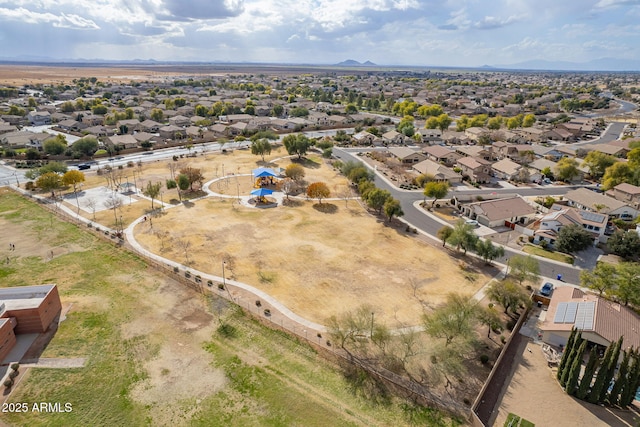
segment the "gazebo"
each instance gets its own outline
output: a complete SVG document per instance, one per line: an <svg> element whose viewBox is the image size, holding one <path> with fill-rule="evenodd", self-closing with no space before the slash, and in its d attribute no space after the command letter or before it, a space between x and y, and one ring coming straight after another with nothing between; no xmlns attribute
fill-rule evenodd
<svg viewBox="0 0 640 427"><path fill-rule="evenodd" d="M253 177L255 178L255 187L260 188L264 186L271 185L275 184L274 179L277 175L272 169L263 167L252 170Z"/></svg>
<svg viewBox="0 0 640 427"><path fill-rule="evenodd" d="M273 194L273 190L265 188L258 188L251 191L251 195L256 196L257 201L261 203L268 203L268 202L265 196Z"/></svg>

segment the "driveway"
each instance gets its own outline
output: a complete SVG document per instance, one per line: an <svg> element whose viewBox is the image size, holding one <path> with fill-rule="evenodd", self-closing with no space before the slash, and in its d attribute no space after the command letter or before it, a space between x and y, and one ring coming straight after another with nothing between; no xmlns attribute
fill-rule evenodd
<svg viewBox="0 0 640 427"><path fill-rule="evenodd" d="M586 249L575 254L574 266L584 269L592 270L595 267L599 256L605 253L601 249L594 247L590 247Z"/></svg>

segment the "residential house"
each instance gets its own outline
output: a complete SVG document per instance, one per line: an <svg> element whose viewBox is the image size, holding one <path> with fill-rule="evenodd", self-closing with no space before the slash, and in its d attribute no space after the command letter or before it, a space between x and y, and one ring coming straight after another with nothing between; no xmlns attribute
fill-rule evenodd
<svg viewBox="0 0 640 427"><path fill-rule="evenodd" d="M619 218L627 220L635 219L640 214L639 210L623 202L603 194L598 193L585 188L580 188L569 191L564 197L569 206L588 211L606 214L614 218Z"/></svg>
<svg viewBox="0 0 640 427"><path fill-rule="evenodd" d="M605 234L606 226L609 218L607 214L597 213L554 204L548 213L539 220L539 228L534 233L534 238L536 243L543 241L553 244L557 239L558 234L561 228L568 225L577 225L581 226L591 234L595 243L606 241Z"/></svg>
<svg viewBox="0 0 640 427"><path fill-rule="evenodd" d="M139 145L140 145L147 142L155 144L156 143L158 138L156 135L145 132L137 132L132 136L135 138Z"/></svg>
<svg viewBox="0 0 640 427"><path fill-rule="evenodd" d="M561 347L566 346L571 330L575 328L581 331L582 338L591 343L605 347L624 336L624 347L638 348L640 344L640 317L631 309L620 304L571 286L561 286L554 290L545 318L541 322L539 328L542 332L542 341L551 345Z"/></svg>
<svg viewBox="0 0 640 427"><path fill-rule="evenodd" d="M425 147L422 151L427 157L427 158L432 160L443 164L449 166L453 166L456 162L461 156L460 154L456 153L456 151L446 146L436 145Z"/></svg>
<svg viewBox="0 0 640 427"><path fill-rule="evenodd" d="M152 133L158 133L160 128L165 126L155 121L148 119L146 120L145 120L139 124L139 130L142 131Z"/></svg>
<svg viewBox="0 0 640 427"><path fill-rule="evenodd" d="M176 126L171 125L167 125L160 128L158 133L161 139L166 140L179 140L185 138L186 134L184 129Z"/></svg>
<svg viewBox="0 0 640 427"><path fill-rule="evenodd" d="M640 187L627 183L621 183L616 186L612 189L605 193L619 201L623 202L631 206L636 209L640 210Z"/></svg>
<svg viewBox="0 0 640 427"><path fill-rule="evenodd" d="M439 129L429 129L422 127L415 132L419 133L421 135L423 143L435 144L439 144L443 142L442 135L442 131Z"/></svg>
<svg viewBox="0 0 640 427"><path fill-rule="evenodd" d="M78 120L68 119L70 120L65 120L58 123L57 126L62 129L69 132L80 132L85 129L89 127L89 125L85 123L77 121Z"/></svg>
<svg viewBox="0 0 640 427"><path fill-rule="evenodd" d="M392 147L388 149L391 154L403 164L411 164L418 163L426 159L426 155L419 151L412 149L408 147Z"/></svg>
<svg viewBox="0 0 640 427"><path fill-rule="evenodd" d="M535 208L519 196L482 201L459 206L465 215L476 220L481 224L489 227L510 226L513 224L520 224L525 225L533 220L537 212Z"/></svg>
<svg viewBox="0 0 640 427"><path fill-rule="evenodd" d="M47 125L51 124L51 114L47 111L31 111L26 115L31 125L36 126Z"/></svg>
<svg viewBox="0 0 640 427"><path fill-rule="evenodd" d="M372 145L374 141L377 137L374 135L366 131L362 131L353 135L352 138L357 145Z"/></svg>
<svg viewBox="0 0 640 427"><path fill-rule="evenodd" d="M495 177L502 180L513 180L517 175L522 166L507 158L505 158L492 164L491 167L494 178Z"/></svg>
<svg viewBox="0 0 640 427"><path fill-rule="evenodd" d="M385 144L398 144L396 145L404 144L405 140L405 135L395 130L390 130L382 135L382 138Z"/></svg>
<svg viewBox="0 0 640 427"><path fill-rule="evenodd" d="M630 151L628 147L618 145L602 144L592 144L579 147L587 151L596 151L605 154L613 156L619 158L626 158L628 152Z"/></svg>
<svg viewBox="0 0 640 427"><path fill-rule="evenodd" d="M487 148L480 146L460 146L455 149L458 154L465 156L479 158L489 161L495 158L491 147Z"/></svg>
<svg viewBox="0 0 640 427"><path fill-rule="evenodd" d="M468 176L473 182L480 183L486 183L490 182L491 164L492 163L482 158L470 157L463 157L457 160L457 165L461 170L463 177Z"/></svg>
<svg viewBox="0 0 640 427"><path fill-rule="evenodd" d="M104 116L100 115L88 114L82 114L82 117L79 119L86 127L100 125L104 124Z"/></svg>
<svg viewBox="0 0 640 427"><path fill-rule="evenodd" d="M0 135L11 132L14 132L18 130L17 126L9 124L4 122L0 122Z"/></svg>
<svg viewBox="0 0 640 427"><path fill-rule="evenodd" d="M136 131L140 130L140 121L137 119L126 119L124 120L119 120L117 123L117 128L120 132L122 129L126 129L126 133L130 133L131 134L135 132Z"/></svg>
<svg viewBox="0 0 640 427"><path fill-rule="evenodd" d="M135 148L139 146L137 139L133 135L129 134L125 134L123 135L113 135L107 138L107 143L110 143L112 146L121 147L125 149Z"/></svg>
<svg viewBox="0 0 640 427"><path fill-rule="evenodd" d="M429 175L433 176L436 181L446 181L452 184L457 184L462 182L462 176L446 166L429 159L427 159L411 166L415 171L421 174Z"/></svg>
<svg viewBox="0 0 640 427"><path fill-rule="evenodd" d="M189 126L190 124L190 118L182 115L177 115L168 119L169 124L174 126L181 127Z"/></svg>

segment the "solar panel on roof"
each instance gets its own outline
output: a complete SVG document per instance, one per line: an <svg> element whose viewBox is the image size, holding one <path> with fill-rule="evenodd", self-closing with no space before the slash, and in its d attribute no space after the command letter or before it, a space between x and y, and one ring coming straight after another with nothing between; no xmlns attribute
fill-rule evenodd
<svg viewBox="0 0 640 427"><path fill-rule="evenodd" d="M583 211L580 213L583 219L590 221L601 223L604 221L604 215L596 213Z"/></svg>
<svg viewBox="0 0 640 427"><path fill-rule="evenodd" d="M576 328L583 330L592 330L593 328L595 309L595 304L594 300L589 302L579 302L578 307L575 324Z"/></svg>
<svg viewBox="0 0 640 427"><path fill-rule="evenodd" d="M567 302L567 307L563 321L563 323L574 323L575 321L577 312L578 304L577 302Z"/></svg>
<svg viewBox="0 0 640 427"><path fill-rule="evenodd" d="M554 318L554 323L563 323L567 307L567 303L565 302L560 302L557 307L557 309Z"/></svg>

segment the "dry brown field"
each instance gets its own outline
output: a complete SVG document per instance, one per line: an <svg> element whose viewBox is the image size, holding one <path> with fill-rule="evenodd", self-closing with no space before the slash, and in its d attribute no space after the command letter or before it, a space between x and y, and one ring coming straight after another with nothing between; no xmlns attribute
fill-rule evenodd
<svg viewBox="0 0 640 427"><path fill-rule="evenodd" d="M280 206L270 209L258 209L238 204L236 198L213 197L168 209L150 222L139 224L136 229L137 240L147 249L199 271L221 276L221 262L226 260L228 277L252 285L272 295L298 314L323 324L329 316L353 309L365 303L374 307L379 319L393 327L418 324L425 307L432 307L442 302L449 291L473 295L489 278L481 272L469 273L461 270L458 262L445 252L424 243L400 227L392 227L360 206L359 201L339 199L323 202L324 208L318 209L317 201L300 198L293 206ZM180 160L181 164L202 168L207 181L221 175L223 164L226 174L233 170L234 175L221 183L212 183L210 190L232 196L248 195L252 187L252 179L247 175L255 167L265 164L247 151L237 151L227 154L207 154ZM343 193L348 182L318 156L310 155L306 169L306 182L326 181L334 193ZM138 186L150 181L161 182L170 177L168 161L144 164L138 171ZM121 209L125 226L134 219L147 213L151 205L147 199ZM265 160L273 167L285 167L291 161L280 148ZM113 211L105 210L96 214L96 221L111 227L114 223ZM104 178L89 175L86 186L104 185ZM165 202L177 195L165 191L163 198Z"/></svg>

